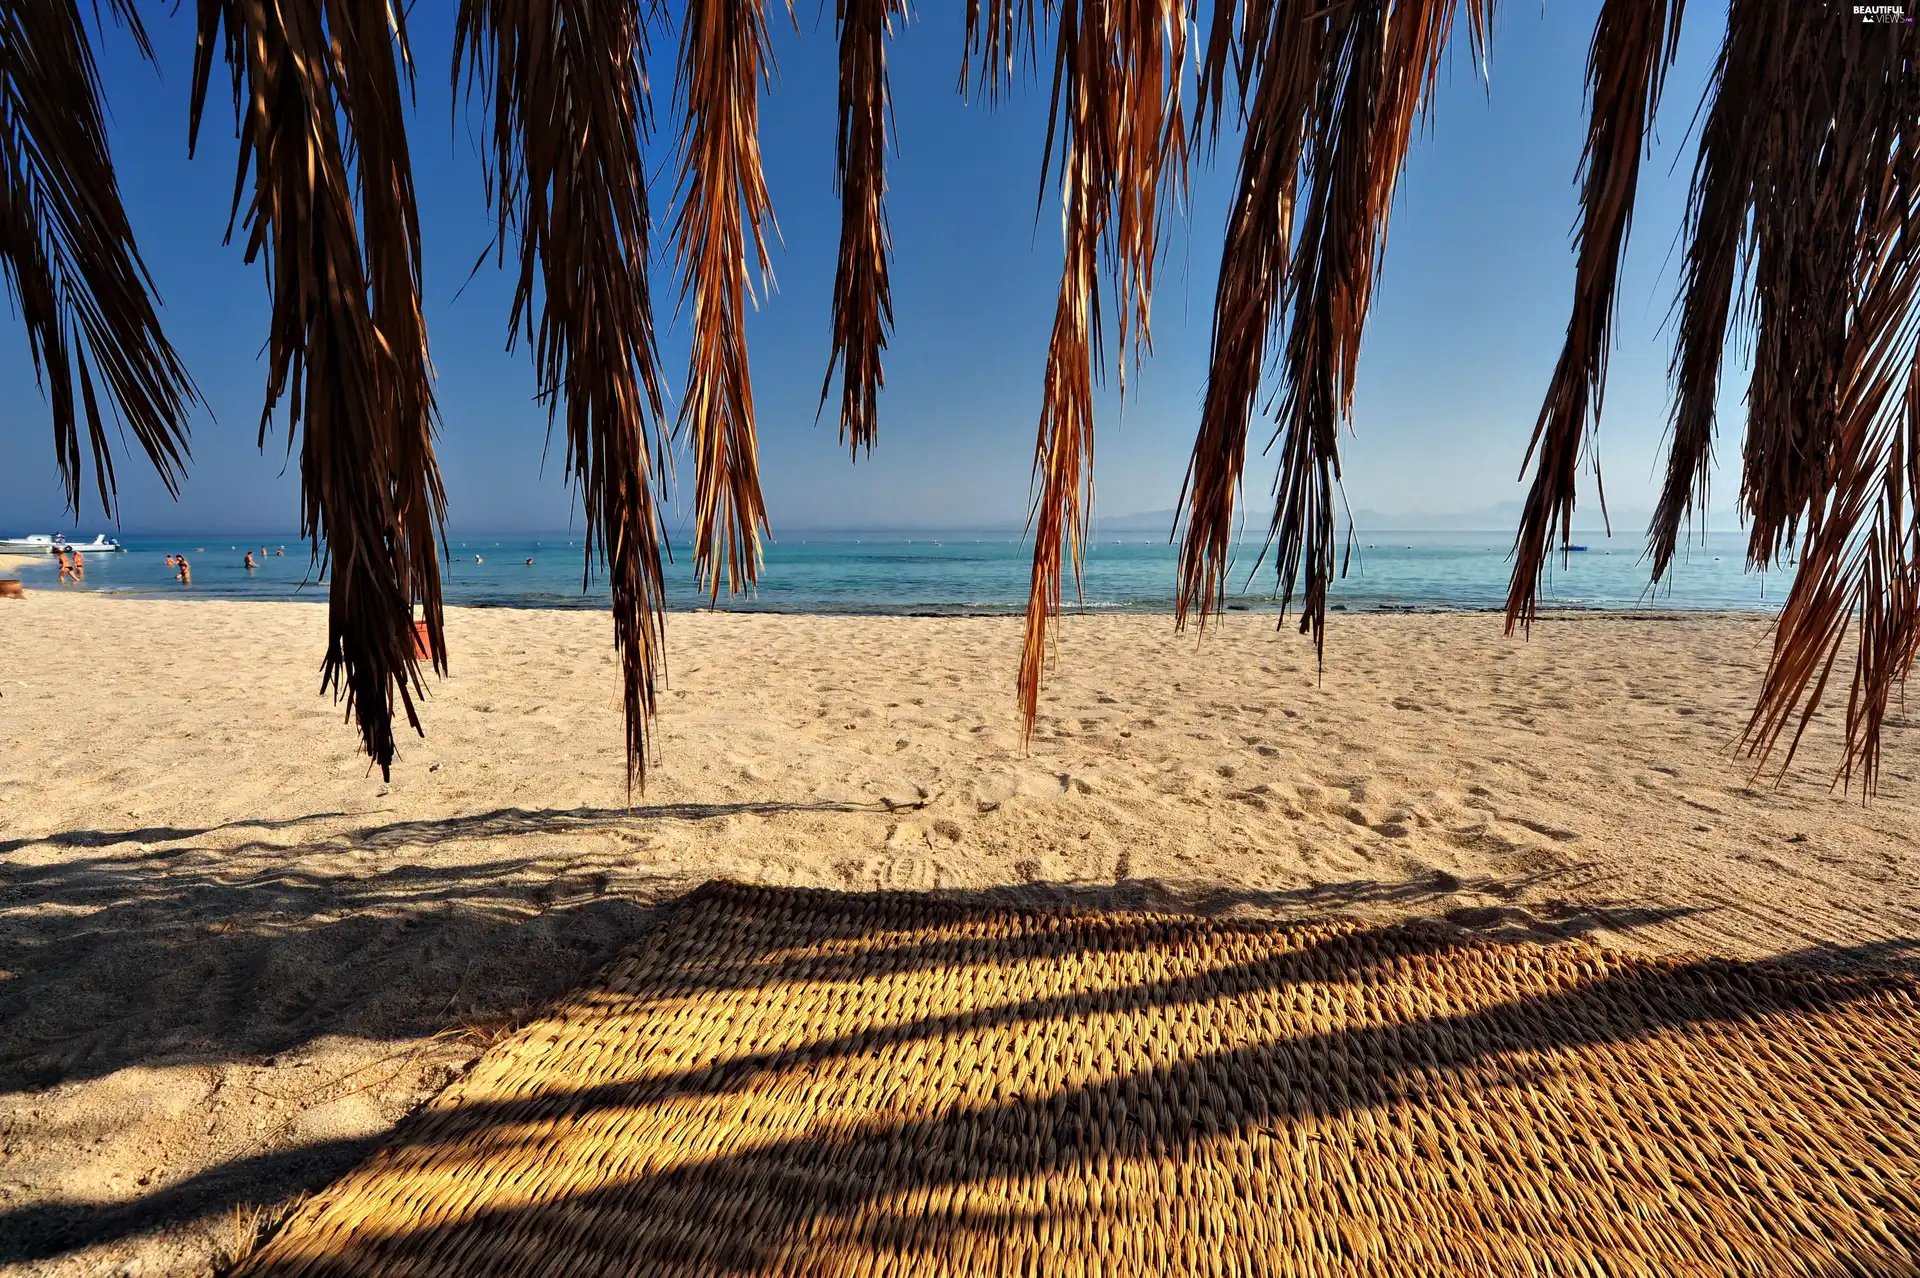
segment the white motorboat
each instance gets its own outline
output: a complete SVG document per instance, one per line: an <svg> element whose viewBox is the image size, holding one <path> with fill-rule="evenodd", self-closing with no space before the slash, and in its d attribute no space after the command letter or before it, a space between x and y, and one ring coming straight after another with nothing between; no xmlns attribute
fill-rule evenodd
<svg viewBox="0 0 1920 1278"><path fill-rule="evenodd" d="M60 534L49 535L40 534L17 538L0 539L0 554L50 554L67 550L74 550L84 554L124 552L126 548L116 539L98 535L90 542L72 542Z"/></svg>

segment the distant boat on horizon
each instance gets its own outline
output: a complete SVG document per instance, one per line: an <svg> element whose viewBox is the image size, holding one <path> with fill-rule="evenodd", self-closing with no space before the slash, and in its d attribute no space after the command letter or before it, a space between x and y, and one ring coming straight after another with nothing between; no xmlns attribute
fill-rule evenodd
<svg viewBox="0 0 1920 1278"><path fill-rule="evenodd" d="M36 534L17 538L0 539L0 553L13 554L52 554L58 551L72 550L84 553L102 553L125 552L125 548L117 539L98 535L90 542L71 542L61 535Z"/></svg>

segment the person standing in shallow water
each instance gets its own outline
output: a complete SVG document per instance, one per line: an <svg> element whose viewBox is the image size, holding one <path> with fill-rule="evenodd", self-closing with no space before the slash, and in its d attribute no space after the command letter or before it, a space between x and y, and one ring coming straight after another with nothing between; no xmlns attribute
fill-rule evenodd
<svg viewBox="0 0 1920 1278"><path fill-rule="evenodd" d="M179 555L176 560L177 570L177 578L182 584L191 585L191 573L188 561L184 555Z"/></svg>
<svg viewBox="0 0 1920 1278"><path fill-rule="evenodd" d="M79 581L84 580L84 560L80 552L77 548L71 551L71 569L74 580Z"/></svg>
<svg viewBox="0 0 1920 1278"><path fill-rule="evenodd" d="M257 566L255 558L251 550L245 553L244 566L249 573L253 572Z"/></svg>
<svg viewBox="0 0 1920 1278"><path fill-rule="evenodd" d="M65 550L57 548L55 553L59 566L59 582L64 583L75 578L72 567L69 561Z"/></svg>

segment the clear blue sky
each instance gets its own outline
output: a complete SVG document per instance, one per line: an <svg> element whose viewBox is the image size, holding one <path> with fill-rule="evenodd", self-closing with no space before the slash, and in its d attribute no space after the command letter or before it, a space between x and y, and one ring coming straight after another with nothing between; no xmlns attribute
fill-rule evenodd
<svg viewBox="0 0 1920 1278"><path fill-rule="evenodd" d="M839 207L832 190L836 58L831 7L801 6L798 31L781 16L774 26L778 71L762 115L767 175L784 243L774 254L778 288L748 325L765 489L774 528L1019 523L1026 511L1040 382L1060 258L1058 198L1034 215L1048 86L1029 79L995 109L957 94L963 6L922 5L890 50L899 135L889 174L896 316L875 453L853 466L837 441L835 404L814 424L828 344ZM1490 99L1460 29L1427 134L1417 139L1404 176L1361 362L1354 437L1342 438L1350 505L1389 517L1476 510L1523 496L1518 467L1563 335L1571 293L1585 59L1596 3L1503 4L1494 29ZM198 159L186 159L191 7L147 6L164 73L158 79L112 31L103 49L115 158L135 227L164 303L163 320L212 409L194 420L191 473L177 505L133 456L119 464L126 531L290 530L298 516L297 482L280 432L255 449L266 322L264 277L223 240L235 150L228 103L211 103ZM482 203L478 148L485 121L449 104L450 6L415 7L414 47L422 72L412 138L425 239L427 312L444 422L439 448L455 531L556 530L575 520L558 448L542 462L546 428L525 350L504 352L510 282L490 264L455 298L493 229ZM1686 137L1725 24L1725 5L1691 5L1635 219L1601 438L1611 508L1641 522L1654 501L1666 413L1670 307L1691 151ZM1196 173L1192 214L1172 224L1154 312L1156 355L1130 387L1123 414L1109 394L1097 438L1097 514L1116 515L1173 507L1191 444L1206 369L1209 307L1237 141L1224 140L1213 165ZM73 527L60 499L48 425L16 314L0 321L0 535ZM677 287L661 251L655 285L670 385L684 377L685 325L676 322ZM1719 455L1737 462L1743 372L1730 368ZM1272 467L1256 455L1246 497L1263 523ZM651 78L661 94L672 83L675 39L656 39ZM1730 509L1738 474L1724 463L1716 474L1715 509ZM670 183L654 185L656 227L666 226ZM79 524L90 533L103 520L88 499Z"/></svg>

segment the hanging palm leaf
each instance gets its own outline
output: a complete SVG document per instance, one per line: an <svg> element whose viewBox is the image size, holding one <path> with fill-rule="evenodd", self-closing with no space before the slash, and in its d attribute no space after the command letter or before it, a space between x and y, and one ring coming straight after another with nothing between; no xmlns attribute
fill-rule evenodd
<svg viewBox="0 0 1920 1278"><path fill-rule="evenodd" d="M1920 438L1920 149L1914 144L1920 116L1911 27L1840 21L1790 5L1742 4L1730 16L1729 44L1768 41L1770 82L1744 107L1762 113L1738 162L1750 173L1756 331L1741 503L1753 522L1748 561L1762 568L1783 558L1804 518L1798 570L1777 624L1771 661L1745 741L1762 763L1797 717L1785 759L1791 760L1857 625L1840 782L1877 785L1881 733L1891 694L1908 677L1920 642L1920 469L1915 447Z"/></svg>
<svg viewBox="0 0 1920 1278"><path fill-rule="evenodd" d="M907 14L902 0L838 0L841 33L837 188L842 198L842 231L833 298L833 349L820 397L823 409L830 392L835 365L845 356L840 435L857 461L862 446L870 451L876 435L877 395L884 382L880 358L893 322L889 269L890 239L884 207L886 146L891 109L884 54L894 18Z"/></svg>
<svg viewBox="0 0 1920 1278"><path fill-rule="evenodd" d="M1709 103L1690 192L1685 240L1687 248L1679 307L1680 321L1671 369L1676 391L1667 474L1648 538L1653 580L1658 581L1667 574L1679 543L1680 526L1693 506L1705 509L1722 359L1733 312L1738 264L1756 176L1750 169L1760 87L1775 84L1780 72L1771 64L1782 48L1763 22L1753 20L1767 0L1736 0L1726 41L1717 60L1708 94Z"/></svg>
<svg viewBox="0 0 1920 1278"><path fill-rule="evenodd" d="M1025 52L1031 65L1038 39L1034 0L987 0L988 8L983 16L980 0L967 0L964 49L958 87L964 95L967 91L972 60L977 55L981 60L977 80L980 89L990 102L997 100L1001 91L1010 83L1014 66L1021 52ZM1054 10L1054 0L1046 0L1049 16Z"/></svg>
<svg viewBox="0 0 1920 1278"><path fill-rule="evenodd" d="M394 756L393 703L397 695L411 726L421 730L414 699L425 692L413 648L412 607L423 605L436 668L446 663L435 539L444 519L444 501L431 443L434 403L419 296L419 240L404 122L405 29L399 14L379 0L200 0L198 42L192 87L192 137L197 138L217 44L230 68L241 143L233 214L238 220L249 171L254 179L244 218L249 263L265 254L271 294L268 388L259 428L263 444L275 408L286 396L289 450L300 437L303 533L331 569L328 645L321 678L357 719L365 751L387 776Z"/></svg>
<svg viewBox="0 0 1920 1278"><path fill-rule="evenodd" d="M1092 495L1093 386L1102 364L1102 329L1096 272L1102 249L1119 295L1120 372L1123 384L1126 353L1131 338L1136 356L1150 348L1149 317L1162 207L1172 194L1169 176L1184 184L1187 150L1180 89L1186 50L1184 14L1176 0L1061 0L1051 115L1043 171L1050 170L1055 125L1061 126L1064 261L1044 381L1035 465L1034 550L1019 689L1028 735L1033 727L1047 651L1047 625L1059 610L1064 560L1069 554L1078 583Z"/></svg>
<svg viewBox="0 0 1920 1278"><path fill-rule="evenodd" d="M1642 151L1677 44L1683 0L1604 0L1587 62L1591 117L1585 153L1573 316L1522 470L1538 456L1539 465L1524 506L1507 606L1507 630L1530 626L1536 614L1538 589L1556 524L1562 546L1570 544L1578 463L1583 447L1592 448L1587 418L1597 427L1601 411L1619 274L1629 231Z"/></svg>
<svg viewBox="0 0 1920 1278"><path fill-rule="evenodd" d="M508 333L528 332L550 424L564 415L568 475L579 483L586 524L585 577L590 582L596 555L604 558L610 579L616 650L622 655L628 784L645 784L647 726L656 710L656 679L664 670L663 541L653 484L668 465L661 380L648 275L650 220L642 147L648 119L644 21L639 5L576 0L463 0L457 23L455 65L492 100L495 138L488 187L497 194L498 250L518 231L519 270ZM533 313L536 282L543 302L536 334Z"/></svg>
<svg viewBox="0 0 1920 1278"><path fill-rule="evenodd" d="M767 523L759 482L753 401L745 338L745 305L751 295L745 241L749 228L762 280L772 285L764 231L773 221L760 161L758 115L761 82L769 62L763 0L687 0L678 89L684 101L680 205L675 229L683 297L692 296L693 326L687 389L679 422L690 434L695 464L695 570L716 600L723 574L730 594L758 582L759 532Z"/></svg>
<svg viewBox="0 0 1920 1278"><path fill-rule="evenodd" d="M1275 548L1284 617L1305 569L1301 626L1323 654L1327 592L1335 570L1334 487L1339 478L1338 427L1350 415L1359 348L1397 184L1416 119L1427 108L1455 14L1453 0L1359 0L1323 7L1295 0L1245 10L1268 26L1242 26L1239 84L1256 86L1245 132L1237 197L1223 246L1212 358L1201 424L1182 497L1188 521L1181 547L1177 625L1197 612L1202 621L1223 605L1236 495L1244 472L1246 438L1269 338L1290 306L1278 396L1281 463L1265 550ZM1202 100L1212 103L1217 131L1231 36L1217 20L1203 72ZM1491 0L1469 0L1474 39L1484 40ZM1309 179L1304 214L1295 244L1296 183L1301 172Z"/></svg>
<svg viewBox="0 0 1920 1278"><path fill-rule="evenodd" d="M20 310L37 376L50 406L57 459L68 505L78 515L86 452L92 454L98 495L109 516L116 511L116 485L101 399L132 432L170 494L176 493L187 453L186 411L198 397L186 372L161 329L150 292L153 283L137 250L110 161L98 71L77 0L0 0L0 274ZM111 6L144 57L153 57L145 30L125 0Z"/></svg>
<svg viewBox="0 0 1920 1278"><path fill-rule="evenodd" d="M1245 123L1240 165L1219 268L1210 365L1201 420L1179 504L1187 508L1186 531L1180 546L1176 624L1183 627L1195 610L1202 621L1223 606L1235 504L1244 471L1247 437L1270 339L1278 326L1289 278L1298 172L1306 141L1307 120L1330 20L1288 0L1273 4L1248 5L1241 33L1240 93ZM1217 141L1226 66L1232 51L1231 3L1218 6L1201 84L1202 123L1206 105L1213 104L1211 132ZM1258 67L1252 104L1245 103L1248 73Z"/></svg>

